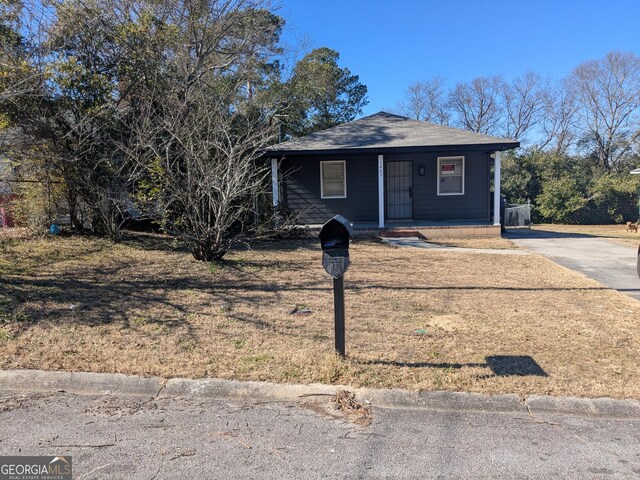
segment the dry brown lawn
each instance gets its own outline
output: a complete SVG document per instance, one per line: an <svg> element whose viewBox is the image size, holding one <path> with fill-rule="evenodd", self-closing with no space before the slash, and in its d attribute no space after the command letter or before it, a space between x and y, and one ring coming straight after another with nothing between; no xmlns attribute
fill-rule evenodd
<svg viewBox="0 0 640 480"><path fill-rule="evenodd" d="M640 398L640 368L637 361L640 344L640 303L537 256L491 255L390 247L373 241L358 241L352 245L352 265L346 275L347 360L338 359L333 353L333 321L331 281L321 267L319 248L314 240L267 243L253 249L232 251L221 264L198 263L166 237L138 236L116 245L104 240L83 237L27 239L0 237L0 367L125 373L146 375L231 378L288 382L323 382L359 386L503 393L625 397Z"/></svg>
<svg viewBox="0 0 640 480"><path fill-rule="evenodd" d="M533 229L549 231L568 234L585 235L601 237L606 238L620 244L637 248L640 243L640 233L626 232L626 224L620 225L567 225L545 224L534 225Z"/></svg>

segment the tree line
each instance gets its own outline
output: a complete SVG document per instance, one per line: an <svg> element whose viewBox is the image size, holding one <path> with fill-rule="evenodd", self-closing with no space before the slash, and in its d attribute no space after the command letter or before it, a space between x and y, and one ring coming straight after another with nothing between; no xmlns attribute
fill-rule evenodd
<svg viewBox="0 0 640 480"><path fill-rule="evenodd" d="M10 159L13 190L20 194L16 210L23 222L41 230L56 219L66 215L71 228L121 239L123 226L136 214L183 240L198 260L220 259L232 243L275 233L274 224L286 225L285 212L274 212L269 203L269 166L260 158L265 146L353 120L367 103L367 87L347 68L340 65L339 53L323 46L301 55L284 48L280 39L285 23L266 0L0 0L0 159ZM448 88L444 78L436 77L411 85L399 107L403 113L414 118L520 140L523 148L504 157L503 186L510 203L532 202L536 221L607 223L636 218L638 181L627 172L637 166L640 129L640 58L632 53L610 52L604 58L581 63L566 78L552 81L530 71L509 82L499 76L481 77Z"/></svg>
<svg viewBox="0 0 640 480"><path fill-rule="evenodd" d="M566 78L552 80L530 71L508 82L501 76L480 77L448 87L444 78L438 76L411 84L397 108L400 112L413 118L456 127L480 133L520 140L520 150L505 155L503 174L503 189L510 203L533 203L534 221L581 223L607 223L638 219L638 181L628 172L640 165L640 57L634 53L613 51L598 59L586 61L576 66Z"/></svg>
<svg viewBox="0 0 640 480"><path fill-rule="evenodd" d="M12 162L14 190L21 194L16 208L23 221L41 228L67 213L71 228L121 238L122 226L135 214L151 220L187 244L196 259L208 261L221 258L232 243L273 233L274 214L265 198L270 186L268 165L260 158L265 147L278 141L355 119L367 102L367 88L346 68L339 66L339 53L328 48L315 49L289 65L280 38L285 21L263 0L51 0L47 2L0 0L0 154Z"/></svg>

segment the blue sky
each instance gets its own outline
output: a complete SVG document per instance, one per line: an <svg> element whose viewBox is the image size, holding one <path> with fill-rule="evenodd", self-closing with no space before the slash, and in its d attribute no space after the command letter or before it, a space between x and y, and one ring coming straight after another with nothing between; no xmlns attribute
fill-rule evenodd
<svg viewBox="0 0 640 480"><path fill-rule="evenodd" d="M409 83L438 75L444 77L450 85L479 76L502 74L507 79L515 78L530 68L544 76L561 79L582 61L599 58L611 50L632 51L640 55L640 0L422 0L369 1L359 0L282 0L280 14L288 21L283 40L290 45L305 43L308 49L324 46L337 50L341 54L340 66L346 66L369 87L369 102L363 114L369 114L396 106Z"/></svg>

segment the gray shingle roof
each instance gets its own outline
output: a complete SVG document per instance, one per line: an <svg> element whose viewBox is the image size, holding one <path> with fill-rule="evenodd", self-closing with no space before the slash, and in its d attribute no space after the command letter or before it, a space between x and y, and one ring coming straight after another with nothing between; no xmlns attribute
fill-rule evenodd
<svg viewBox="0 0 640 480"><path fill-rule="evenodd" d="M511 149L519 146L519 142L513 140L481 134L417 120L384 112L378 113L347 123L275 145L268 149L269 153L361 149L384 149L426 147L475 145L480 146L491 146L499 150Z"/></svg>

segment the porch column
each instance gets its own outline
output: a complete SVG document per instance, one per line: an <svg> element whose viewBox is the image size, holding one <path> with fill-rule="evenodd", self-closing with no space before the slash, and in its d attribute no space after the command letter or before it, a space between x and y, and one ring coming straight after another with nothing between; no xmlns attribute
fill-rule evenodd
<svg viewBox="0 0 640 480"><path fill-rule="evenodd" d="M501 192L501 151L495 151L494 174L494 225L500 225L500 206L501 200L500 196Z"/></svg>
<svg viewBox="0 0 640 480"><path fill-rule="evenodd" d="M276 158L272 158L271 161L272 185L272 190L273 206L278 208L279 202L279 196L278 173L278 162Z"/></svg>
<svg viewBox="0 0 640 480"><path fill-rule="evenodd" d="M384 228L384 190L384 155L378 155L378 200L379 198L378 204L379 210L378 214L379 218L379 228Z"/></svg>

